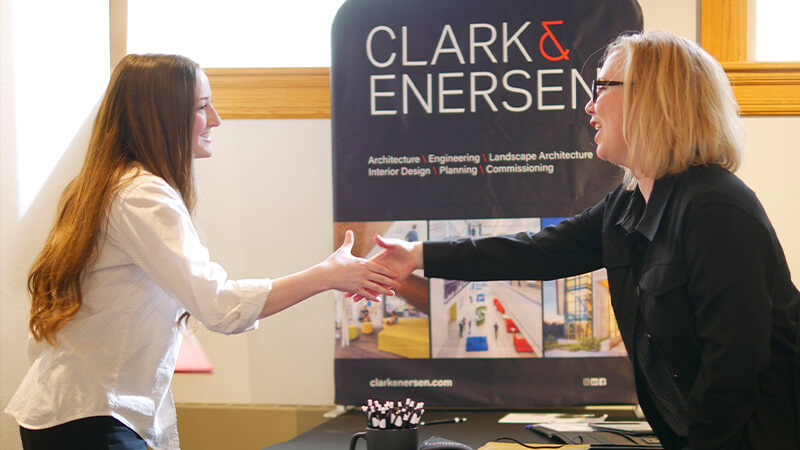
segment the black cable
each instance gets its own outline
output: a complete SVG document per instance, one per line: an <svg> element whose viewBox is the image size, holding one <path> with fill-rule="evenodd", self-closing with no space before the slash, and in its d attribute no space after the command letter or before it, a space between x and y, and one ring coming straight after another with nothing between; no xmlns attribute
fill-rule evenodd
<svg viewBox="0 0 800 450"><path fill-rule="evenodd" d="M497 442L504 440L511 441L520 445L526 448L536 449L540 449L547 448L555 449L559 448L563 446L562 444L554 444L559 446L560 447L555 447L551 444L532 445L526 444L514 438L510 437L500 437L493 440Z"/></svg>

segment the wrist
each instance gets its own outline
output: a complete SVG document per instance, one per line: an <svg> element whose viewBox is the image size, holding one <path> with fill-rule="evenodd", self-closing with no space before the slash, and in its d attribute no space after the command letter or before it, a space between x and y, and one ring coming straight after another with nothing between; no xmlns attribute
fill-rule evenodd
<svg viewBox="0 0 800 450"><path fill-rule="evenodd" d="M313 266L308 269L308 279L306 280L315 292L318 293L333 289L332 277L329 275L331 271L331 265L329 261L325 260Z"/></svg>
<svg viewBox="0 0 800 450"><path fill-rule="evenodd" d="M420 241L415 243L412 251L412 258L416 269L424 269L424 258L423 247L424 243Z"/></svg>

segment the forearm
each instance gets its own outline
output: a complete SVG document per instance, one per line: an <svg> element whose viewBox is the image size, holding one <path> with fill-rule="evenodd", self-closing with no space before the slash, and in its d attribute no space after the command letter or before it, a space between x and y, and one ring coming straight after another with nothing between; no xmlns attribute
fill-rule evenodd
<svg viewBox="0 0 800 450"><path fill-rule="evenodd" d="M429 302L428 280L413 274L408 277L396 291L397 295L404 298L408 303L428 315L430 307Z"/></svg>
<svg viewBox="0 0 800 450"><path fill-rule="evenodd" d="M427 243L425 249L425 276L432 277L475 281L498 280L550 280L592 271L602 267L600 254L596 249L582 248L561 237L553 227L535 234L523 232L514 235L494 236Z"/></svg>
<svg viewBox="0 0 800 450"><path fill-rule="evenodd" d="M290 307L308 298L332 288L327 283L322 264L318 264L304 270L282 277L273 280L272 287L265 304L258 318L267 317Z"/></svg>
<svg viewBox="0 0 800 450"><path fill-rule="evenodd" d="M392 289L400 286L397 273L383 265L361 258L354 257L351 253L354 237L351 230L345 232L345 241L337 250L322 262L307 269L282 278L275 279L260 317L266 317L289 307L323 291L334 289L345 292L352 292L374 301L378 295L394 295Z"/></svg>
<svg viewBox="0 0 800 450"><path fill-rule="evenodd" d="M523 232L498 236L487 236L426 243L424 253L426 276L476 281L491 280L550 280L590 272L602 267L602 232L605 204L604 200L582 213L536 232Z"/></svg>

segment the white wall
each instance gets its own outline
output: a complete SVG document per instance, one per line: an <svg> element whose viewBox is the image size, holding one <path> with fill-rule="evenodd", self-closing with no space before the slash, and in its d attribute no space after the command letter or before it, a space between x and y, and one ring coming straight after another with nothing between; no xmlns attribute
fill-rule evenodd
<svg viewBox="0 0 800 450"><path fill-rule="evenodd" d="M109 73L108 0L84 0L78 9L73 3L56 0L0 0L0 409L4 409L28 366L26 351L28 300L25 287L27 272L53 221L57 199L66 184L78 171L84 154L94 108L106 85ZM16 425L9 416L0 413L0 449L14 449L20 447Z"/></svg>
<svg viewBox="0 0 800 450"><path fill-rule="evenodd" d="M303 269L324 259L333 249L331 142L330 119L308 119L304 120L229 120L213 132L215 153L211 159L197 162L199 184L198 225L213 258L223 265L233 278L280 276ZM213 375L177 375L173 384L176 401L191 402L310 404L333 404L334 296L331 292L321 294L299 305L261 322L259 330L239 336L225 336L212 333L198 325L197 337L218 369Z"/></svg>
<svg viewBox="0 0 800 450"><path fill-rule="evenodd" d="M108 52L73 37L76 22L95 36L92 42L107 42L107 1L92 0L78 11L67 1L0 0L0 259L0 408L5 406L27 368L25 345L28 302L25 290L25 275L51 224L58 195L80 165L87 138L91 105L99 99L107 78ZM332 196L330 120L227 120L214 134L215 157L198 163L200 196L198 222L213 257L224 265L233 277L276 276L287 274L322 260L332 249ZM327 292L263 322L259 330L240 336L220 336L198 327L196 334L218 369L213 375L178 375L172 385L178 402L333 404L333 295ZM800 195L800 178L793 173L800 164L800 150L793 132L800 129L800 118L743 118L748 138L748 152L740 174L760 196L777 230L797 282L800 271L800 215L795 206ZM642 0L646 28L666 30L697 39L697 0ZM0 419L0 449L20 449L14 421L4 414ZM55 162L52 173L19 173L18 164L32 155L44 163ZM32 34L55 37L43 48L21 55L14 50ZM32 196L31 206L21 215L20 194L31 190L19 187L24 181L43 185ZM45 24L22 7L27 3L61 19L60 24ZM21 78L44 76L41 92L32 95L22 87ZM77 118L68 135L52 132L55 126ZM21 114L22 107L36 107L36 116ZM36 123L38 132L30 133L29 123Z"/></svg>

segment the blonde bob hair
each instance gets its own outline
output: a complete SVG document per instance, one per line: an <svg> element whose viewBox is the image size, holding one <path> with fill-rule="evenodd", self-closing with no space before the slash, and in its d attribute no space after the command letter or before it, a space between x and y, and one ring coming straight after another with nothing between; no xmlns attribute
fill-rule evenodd
<svg viewBox="0 0 800 450"><path fill-rule="evenodd" d="M626 186L631 190L636 184L634 173L658 178L682 172L692 166L717 164L734 173L738 168L745 139L739 121L739 108L726 75L720 64L697 44L687 39L664 32L646 32L620 36L607 47L604 60L616 53L624 83L623 122L623 135L628 148L628 157L625 179Z"/></svg>

